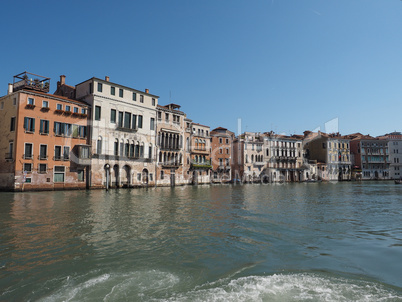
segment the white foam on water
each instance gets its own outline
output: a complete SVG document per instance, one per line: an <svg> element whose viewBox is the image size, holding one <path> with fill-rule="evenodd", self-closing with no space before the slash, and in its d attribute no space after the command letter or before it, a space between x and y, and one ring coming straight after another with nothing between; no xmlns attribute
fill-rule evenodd
<svg viewBox="0 0 402 302"><path fill-rule="evenodd" d="M122 301L143 299L144 297L153 296L159 292L163 292L179 283L180 279L172 274L154 270L149 271L139 271L128 273L112 273L104 274L85 280L79 280L80 277L75 278L67 277L61 288L47 297L39 301Z"/></svg>
<svg viewBox="0 0 402 302"><path fill-rule="evenodd" d="M231 281L218 287L196 290L171 297L168 301L338 301L362 301L366 302L373 301L402 301L402 295L392 291L379 284L365 281L353 280L331 277L325 277L318 275L304 273L306 274L299 274L263 276L252 276L240 278Z"/></svg>

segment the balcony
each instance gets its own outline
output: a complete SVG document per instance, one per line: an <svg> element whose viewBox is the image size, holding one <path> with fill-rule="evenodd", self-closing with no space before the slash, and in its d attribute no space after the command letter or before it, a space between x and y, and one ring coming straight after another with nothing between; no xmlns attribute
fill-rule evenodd
<svg viewBox="0 0 402 302"><path fill-rule="evenodd" d="M231 168L231 166L229 165L219 165L218 168L219 171L229 171Z"/></svg>
<svg viewBox="0 0 402 302"><path fill-rule="evenodd" d="M180 167L183 164L177 163L159 163L161 164L163 168L172 168L170 169L174 168L176 169Z"/></svg>
<svg viewBox="0 0 402 302"><path fill-rule="evenodd" d="M15 76L14 75L13 84L13 90L14 92L22 89L27 89L39 91L47 93L49 92L50 84L50 78L48 78L38 75L30 73L25 71L25 72L19 74Z"/></svg>
<svg viewBox="0 0 402 302"><path fill-rule="evenodd" d="M253 162L253 165L256 166L264 166L265 164L265 162Z"/></svg>
<svg viewBox="0 0 402 302"><path fill-rule="evenodd" d="M38 156L38 159L41 160L47 160L48 158L48 156L46 155L42 155L42 154Z"/></svg>
<svg viewBox="0 0 402 302"><path fill-rule="evenodd" d="M133 128L124 127L120 126L116 126L116 130L119 131L131 133L137 132L138 128L137 130L137 126L136 126Z"/></svg>
<svg viewBox="0 0 402 302"><path fill-rule="evenodd" d="M203 162L199 162L191 161L191 168L196 169L212 169L211 161L209 160L207 160Z"/></svg>

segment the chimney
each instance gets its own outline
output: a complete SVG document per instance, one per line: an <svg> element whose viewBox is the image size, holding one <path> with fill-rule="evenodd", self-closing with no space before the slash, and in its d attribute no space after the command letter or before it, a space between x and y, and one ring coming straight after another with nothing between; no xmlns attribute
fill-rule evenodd
<svg viewBox="0 0 402 302"><path fill-rule="evenodd" d="M105 76L105 81L109 82L109 76Z"/></svg>
<svg viewBox="0 0 402 302"><path fill-rule="evenodd" d="M65 85L65 80L66 76L64 75L60 75L60 85Z"/></svg>
<svg viewBox="0 0 402 302"><path fill-rule="evenodd" d="M149 89L145 89L145 93L149 94L147 93L149 93Z"/></svg>
<svg viewBox="0 0 402 302"><path fill-rule="evenodd" d="M7 92L8 95L13 93L13 84L9 83L8 86L8 94Z"/></svg>

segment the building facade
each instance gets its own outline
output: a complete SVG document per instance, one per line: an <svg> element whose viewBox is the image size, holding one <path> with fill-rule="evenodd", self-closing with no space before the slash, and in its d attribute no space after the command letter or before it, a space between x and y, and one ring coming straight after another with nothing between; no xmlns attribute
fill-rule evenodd
<svg viewBox="0 0 402 302"><path fill-rule="evenodd" d="M150 94L148 89L142 91L111 82L108 77L101 79L95 77L76 85L75 95L77 99L86 102L92 109L89 119L91 130L90 142L93 152L91 170L90 187L95 188L150 186L155 185L156 161L156 110L158 103L158 96Z"/></svg>
<svg viewBox="0 0 402 302"><path fill-rule="evenodd" d="M212 130L210 134L211 136L211 153L212 175L212 182L229 182L232 180L231 175L232 153L232 144L234 137L234 133L223 127L219 127Z"/></svg>
<svg viewBox="0 0 402 302"><path fill-rule="evenodd" d="M88 134L87 115L89 111L88 105L83 102L49 93L50 79L33 74L25 72L14 77L14 83L9 85L8 94L0 99L0 127L2 134L0 138L0 189L19 191L31 190L84 189L88 186L91 149L88 143Z"/></svg>
<svg viewBox="0 0 402 302"><path fill-rule="evenodd" d="M402 133L400 132L393 132L388 134L387 134L383 137L388 141L389 163L390 161L389 170L389 177L392 179L401 179L402 177Z"/></svg>
<svg viewBox="0 0 402 302"><path fill-rule="evenodd" d="M190 170L191 180L193 184L205 184L211 182L211 173L212 169L211 160L211 149L210 130L209 126L202 125L198 123L191 123L190 147Z"/></svg>

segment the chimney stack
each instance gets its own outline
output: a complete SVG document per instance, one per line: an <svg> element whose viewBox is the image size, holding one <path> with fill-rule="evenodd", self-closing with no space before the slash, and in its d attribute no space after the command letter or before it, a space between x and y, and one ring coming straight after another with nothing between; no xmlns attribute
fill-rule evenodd
<svg viewBox="0 0 402 302"><path fill-rule="evenodd" d="M109 76L105 76L105 81L109 82Z"/></svg>
<svg viewBox="0 0 402 302"><path fill-rule="evenodd" d="M149 93L149 89L145 89L145 93L149 94L147 93Z"/></svg>
<svg viewBox="0 0 402 302"><path fill-rule="evenodd" d="M8 86L8 94L7 92L8 95L13 93L13 84L9 83Z"/></svg>
<svg viewBox="0 0 402 302"><path fill-rule="evenodd" d="M60 75L60 85L65 85L65 80L66 76L64 75Z"/></svg>

